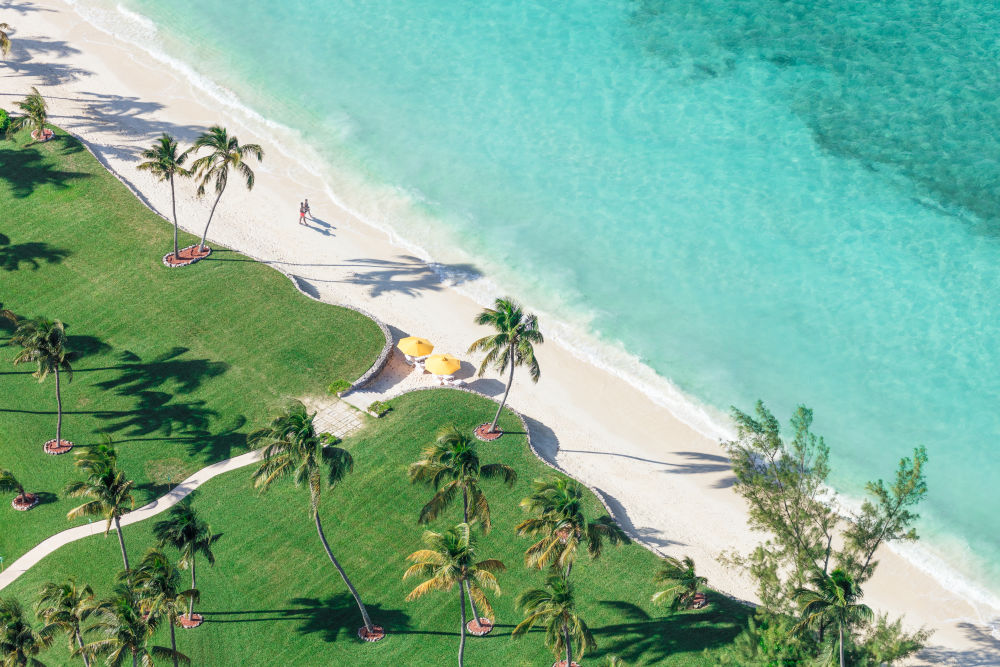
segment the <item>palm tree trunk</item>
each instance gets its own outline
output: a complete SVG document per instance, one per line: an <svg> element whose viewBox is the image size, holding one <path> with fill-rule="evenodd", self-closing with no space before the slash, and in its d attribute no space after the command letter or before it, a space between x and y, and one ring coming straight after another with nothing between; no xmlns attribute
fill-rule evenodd
<svg viewBox="0 0 1000 667"><path fill-rule="evenodd" d="M843 629L842 624L839 628L839 657L840 667L845 667L845 663L843 643Z"/></svg>
<svg viewBox="0 0 1000 667"><path fill-rule="evenodd" d="M357 604L362 615L365 627L369 632L373 632L374 628L367 611L358 593L341 566L332 553L324 533L318 511L314 516L317 530L324 548L330 560L340 574L343 580L349 589Z"/></svg>
<svg viewBox="0 0 1000 667"><path fill-rule="evenodd" d="M464 661L465 634L466 628L466 617L465 596L461 586L460 587L460 613L461 617L460 634L460 642L458 656L458 663L459 667L463 667Z"/></svg>
<svg viewBox="0 0 1000 667"><path fill-rule="evenodd" d="M132 661L133 667L138 667L137 654L134 650L132 653Z"/></svg>
<svg viewBox="0 0 1000 667"><path fill-rule="evenodd" d="M81 655L84 661L85 667L90 667L90 663L86 653L83 652L84 645L80 631L78 625L75 629L75 637L78 645L81 650Z"/></svg>
<svg viewBox="0 0 1000 667"><path fill-rule="evenodd" d="M171 648L173 652L172 659L174 667L179 667L178 662L176 646L174 620L173 616L169 620L170 630L170 634Z"/></svg>
<svg viewBox="0 0 1000 667"><path fill-rule="evenodd" d="M510 348L510 368L508 380L502 400L490 428L490 433L494 433L496 430L496 426L502 411L505 405L512 385L514 370L514 354L513 347Z"/></svg>
<svg viewBox="0 0 1000 667"><path fill-rule="evenodd" d="M195 562L195 559L192 555L191 564L191 588L193 591L196 587ZM192 596L189 600L188 616L189 620L193 621L193 613L194 597Z"/></svg>
<svg viewBox="0 0 1000 667"><path fill-rule="evenodd" d="M469 520L468 513L468 500L467 489L464 485L462 489L463 495L463 511L464 523L468 524Z"/></svg>
<svg viewBox="0 0 1000 667"><path fill-rule="evenodd" d="M475 605L474 599L471 594L471 588L468 583L468 581L464 581L463 584L467 593L471 609L473 616L473 620L478 621L479 617L479 613Z"/></svg>
<svg viewBox="0 0 1000 667"><path fill-rule="evenodd" d="M174 257L175 261L179 261L178 238L178 226L176 208L175 187L173 173L170 177L170 182L172 201L172 208L174 227L174 232L173 236L174 244Z"/></svg>
<svg viewBox="0 0 1000 667"><path fill-rule="evenodd" d="M564 623L563 628L565 645L566 653L566 667L572 667L572 650L569 630L567 625Z"/></svg>
<svg viewBox="0 0 1000 667"><path fill-rule="evenodd" d="M55 378L57 407L57 430L56 447L61 446L61 430L62 410L60 384L60 376L58 366L55 369Z"/></svg>
<svg viewBox="0 0 1000 667"><path fill-rule="evenodd" d="M221 197L223 191L220 190L212 207L208 221L207 221L199 247L199 251L204 251L208 230L212 220L217 205Z"/></svg>
<svg viewBox="0 0 1000 667"><path fill-rule="evenodd" d="M119 516L115 516L114 519L116 530L119 540L126 573L130 571L129 561L128 561L126 548L121 528Z"/></svg>

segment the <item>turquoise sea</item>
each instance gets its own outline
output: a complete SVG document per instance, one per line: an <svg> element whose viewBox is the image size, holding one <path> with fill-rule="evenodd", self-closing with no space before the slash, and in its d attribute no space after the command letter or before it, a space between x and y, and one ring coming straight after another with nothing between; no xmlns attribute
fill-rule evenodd
<svg viewBox="0 0 1000 667"><path fill-rule="evenodd" d="M1000 518L998 503L1000 420L1000 6L971 0L901 0L889 4L848 0L564 0L557 2L513 0L337 0L172 0L108 0L124 25L138 13L156 25L156 39L146 44L185 62L265 117L307 134L325 161L374 185L390 185L411 200L414 216L380 220L435 255L434 238L459 244L488 276L539 310L625 349L693 399L722 410L763 399L784 419L800 401L816 409L816 427L832 446L835 488L857 497L867 479L891 475L898 459L922 443L930 450L930 497L922 509L924 544L983 589L1000 595ZM349 206L361 192L337 192Z"/></svg>

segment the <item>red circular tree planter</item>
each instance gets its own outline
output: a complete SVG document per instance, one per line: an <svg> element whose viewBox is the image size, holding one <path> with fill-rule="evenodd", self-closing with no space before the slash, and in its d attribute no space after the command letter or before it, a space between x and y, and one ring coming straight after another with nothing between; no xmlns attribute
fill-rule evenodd
<svg viewBox="0 0 1000 667"><path fill-rule="evenodd" d="M481 441L490 442L497 440L503 435L503 431L498 427L496 431L490 431L491 423L484 423L477 427L474 432L475 437Z"/></svg>
<svg viewBox="0 0 1000 667"><path fill-rule="evenodd" d="M379 641L385 637L386 633L383 627L377 625L373 625L373 631L369 632L366 627L362 626L358 631L359 638L367 642L375 642Z"/></svg>
<svg viewBox="0 0 1000 667"><path fill-rule="evenodd" d="M566 663L566 660L561 660L554 663L553 662L553 667L565 667ZM572 662L572 667L582 667L575 661Z"/></svg>
<svg viewBox="0 0 1000 667"><path fill-rule="evenodd" d="M54 131L47 128L43 130L41 138L37 130L32 130L31 135L32 139L36 141L48 141L54 137Z"/></svg>
<svg viewBox="0 0 1000 667"><path fill-rule="evenodd" d="M58 442L54 439L53 439L46 442L43 447L46 454L53 455L60 455L68 452L73 448L74 444L67 440L63 439Z"/></svg>
<svg viewBox="0 0 1000 667"><path fill-rule="evenodd" d="M26 511L32 508L38 504L40 500L38 496L34 494L27 493L25 494L16 496L11 503L14 509L20 511Z"/></svg>
<svg viewBox="0 0 1000 667"><path fill-rule="evenodd" d="M168 253L167 255L163 256L162 261L165 266L172 268L186 266L190 265L210 255L213 250L206 245L204 250L200 249L198 244L179 249L179 257L175 257L173 252Z"/></svg>
<svg viewBox="0 0 1000 667"><path fill-rule="evenodd" d="M191 629L199 626L204 622L203 615L195 613L190 618L187 614L183 614L178 617L182 627L186 629Z"/></svg>
<svg viewBox="0 0 1000 667"><path fill-rule="evenodd" d="M479 619L470 621L466 626L469 633L475 636L484 636L490 633L494 627L492 622L487 618L481 616Z"/></svg>

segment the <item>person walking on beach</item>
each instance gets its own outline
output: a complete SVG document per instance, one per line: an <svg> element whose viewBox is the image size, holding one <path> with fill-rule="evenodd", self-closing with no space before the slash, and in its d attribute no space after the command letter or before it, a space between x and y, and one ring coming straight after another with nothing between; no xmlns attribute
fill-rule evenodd
<svg viewBox="0 0 1000 667"><path fill-rule="evenodd" d="M306 217L307 207L305 203L301 202L300 201L299 218L299 225L306 225Z"/></svg>
<svg viewBox="0 0 1000 667"><path fill-rule="evenodd" d="M303 204L305 215L312 217L311 214L311 210L308 201L307 197Z"/></svg>

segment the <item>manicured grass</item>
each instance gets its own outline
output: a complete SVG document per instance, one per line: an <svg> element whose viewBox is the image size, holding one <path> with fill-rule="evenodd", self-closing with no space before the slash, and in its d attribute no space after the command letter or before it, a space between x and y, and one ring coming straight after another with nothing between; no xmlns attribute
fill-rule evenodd
<svg viewBox="0 0 1000 667"><path fill-rule="evenodd" d="M110 433L119 447L123 465L137 482L137 506L161 494L171 485L207 464L242 452L250 425L258 425L280 398L323 393L334 378L355 379L371 366L385 341L377 327L367 318L351 310L318 303L299 294L288 279L275 270L223 248L192 268L166 269L160 258L172 249L172 227L148 210L74 139L59 131L54 141L26 146L27 133L0 143L0 301L21 316L45 316L66 322L71 347L81 353L71 384L63 382L64 437L85 448L101 441L100 433ZM30 491L43 494L43 503L26 514L13 511L5 494L0 505L0 555L7 564L45 537L73 525L64 516L78 501L61 497L66 482L75 477L72 454L56 457L43 454L42 443L55 436L54 379L39 384L31 375L33 368L9 364L17 350L3 346L12 328L0 318L0 465L12 470ZM238 186L226 198L240 198ZM184 234L182 246L194 242Z"/></svg>
<svg viewBox="0 0 1000 667"><path fill-rule="evenodd" d="M453 665L458 642L458 593L436 593L414 602L403 601L417 581L401 581L406 555L421 547L417 513L432 492L408 482L405 470L441 427L453 425L468 432L492 413L493 403L468 393L438 390L412 393L392 400L393 411L379 421L365 417L367 426L344 443L355 458L355 472L335 489L324 491L322 517L331 546L369 606L374 621L388 628L389 638L370 646L355 637L361 619L341 580L325 556L308 513L308 491L286 481L261 497L249 486L252 467L216 478L196 492L195 506L222 536L216 547L217 565L198 567L205 625L196 630L178 632L179 648L200 665L245 664ZM584 556L573 571L580 612L593 629L599 648L584 661L595 666L601 656L613 652L634 665L712 665L712 653L724 647L745 626L747 608L711 593L708 609L672 614L649 603L658 559L639 545L609 547L597 562ZM542 583L544 573L524 568L522 554L531 541L514 536L513 527L524 516L517 503L529 492L531 479L552 473L527 448L525 436L509 433L494 443L478 445L482 462L503 462L516 468L520 478L512 489L484 481L492 511L494 531L480 538L479 555L501 559L509 569L498 578L504 595L493 600L499 625L489 637L468 639L466 665L550 666L552 659L538 631L514 642L508 634L522 616L513 605L518 592ZM106 593L121 562L115 537L88 537L53 554L3 592L30 604L42 582L72 575L92 584L100 595ZM150 521L124 529L133 561L151 544ZM72 664L61 642L42 658L49 664ZM443 529L461 519L458 504L431 528ZM508 431L521 431L520 421L507 412L500 423ZM589 496L586 512L595 518L604 512L596 498Z"/></svg>

